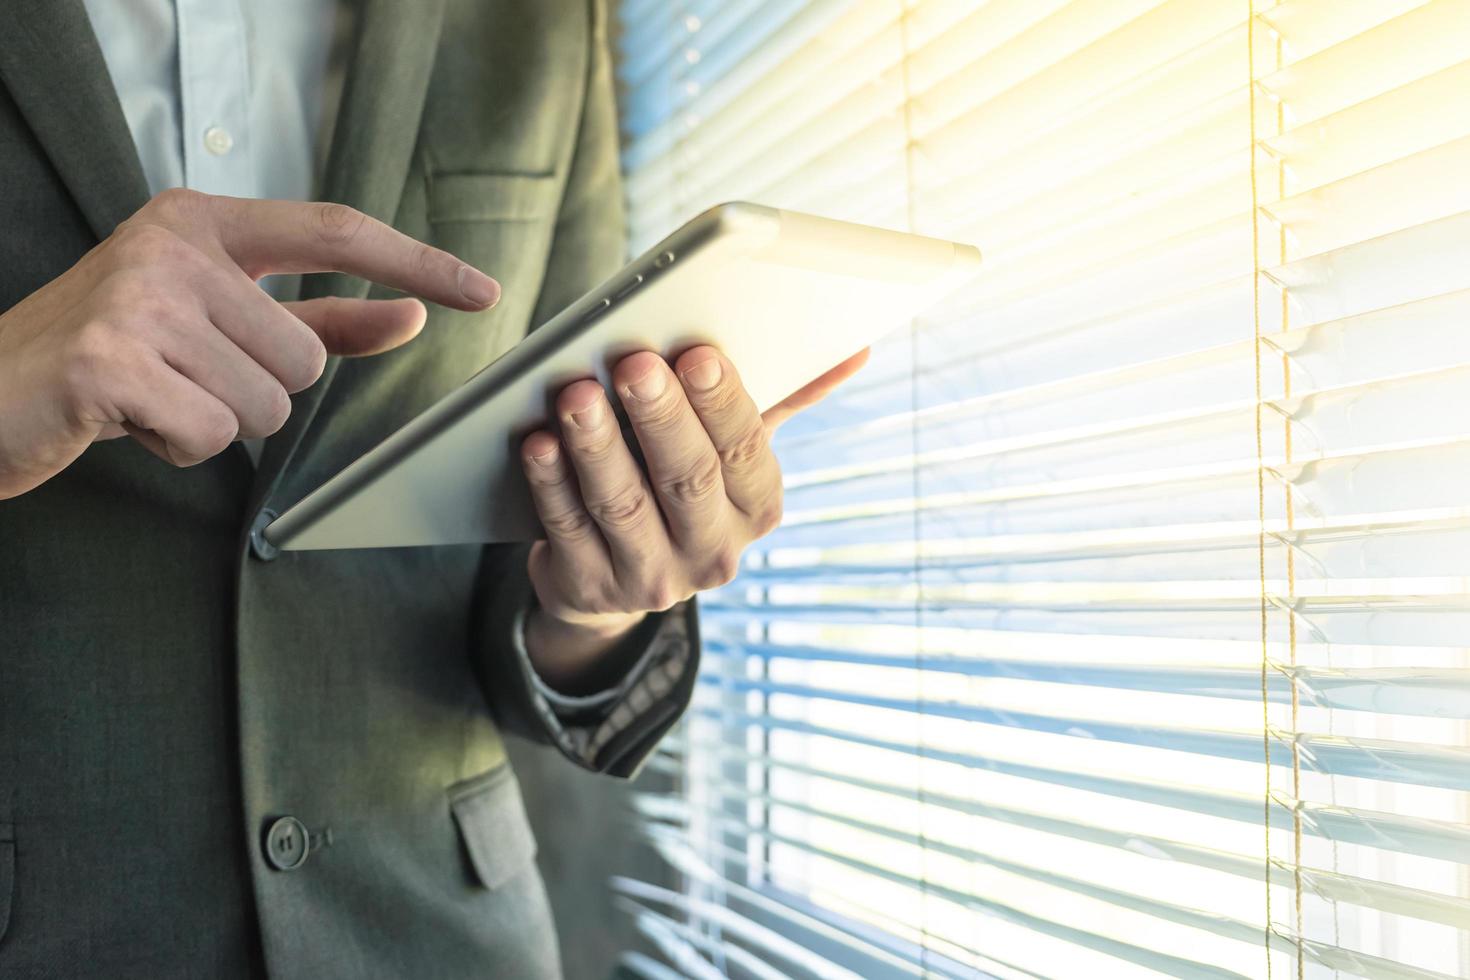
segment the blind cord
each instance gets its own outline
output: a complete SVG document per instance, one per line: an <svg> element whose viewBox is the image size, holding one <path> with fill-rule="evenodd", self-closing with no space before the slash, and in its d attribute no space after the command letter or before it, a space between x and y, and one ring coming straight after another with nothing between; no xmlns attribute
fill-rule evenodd
<svg viewBox="0 0 1470 980"><path fill-rule="evenodd" d="M1298 627L1296 609L1295 553L1296 549L1294 487L1290 478L1283 481L1286 526L1288 534L1285 550L1288 592L1288 640L1290 672L1288 676L1292 736L1299 732L1300 691L1297 683L1298 651ZM1301 869L1303 832L1300 805L1292 807L1293 831L1293 877L1296 944L1296 971L1298 980L1304 980L1304 931L1302 873ZM1293 799L1297 804L1302 800L1301 783L1301 752L1299 742L1294 736L1291 742L1292 760ZM1293 423L1289 414L1283 414L1284 459L1289 473L1293 455ZM1292 393L1291 358L1284 350L1281 356L1284 398L1289 400ZM1284 333L1290 329L1289 293L1282 286L1279 332ZM1288 258L1286 224L1278 220L1278 263L1285 264ZM1286 174L1284 160L1276 159L1277 200L1286 198ZM1278 136L1285 131L1285 105L1279 98L1275 104L1275 132ZM1274 36L1274 67L1278 70L1283 63L1283 41L1278 31ZM1251 167L1255 167L1255 148L1252 144Z"/></svg>
<svg viewBox="0 0 1470 980"><path fill-rule="evenodd" d="M919 348L917 319L910 322L908 331L910 366L910 443L912 448L911 493L912 574L914 585L914 642L916 677L916 713L918 717L916 748L918 763L915 787L918 806L918 832L921 893L924 897L920 921L921 948L919 952L921 967L928 973L931 942L928 914L929 876L928 866L930 851L927 832L928 809L926 792L925 723L924 607L923 566L921 555L922 527L922 478L919 457ZM917 185L915 176L914 156L917 151L914 135L910 61L910 9L908 0L898 0L901 56L900 65L903 130L903 161L906 231L917 232Z"/></svg>
<svg viewBox="0 0 1470 980"><path fill-rule="evenodd" d="M1255 409L1254 414L1257 502L1259 527L1257 536L1261 657L1260 664L1260 688L1262 708L1262 740L1265 783L1263 802L1265 917L1263 942L1267 980L1272 978L1271 839L1271 746L1270 741L1268 604L1266 570L1266 529L1263 398L1261 287L1259 191L1255 160L1257 140L1256 110L1255 21L1255 0L1247 0L1247 23L1246 38L1248 53L1249 170L1251 203L1252 293Z"/></svg>

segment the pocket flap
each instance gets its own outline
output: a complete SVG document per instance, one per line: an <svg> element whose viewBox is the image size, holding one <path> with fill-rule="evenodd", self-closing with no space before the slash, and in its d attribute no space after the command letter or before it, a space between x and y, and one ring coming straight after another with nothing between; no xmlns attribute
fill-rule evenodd
<svg viewBox="0 0 1470 980"><path fill-rule="evenodd" d="M452 785L448 791L452 813L478 878L484 887L494 889L524 869L535 857L536 845L525 811L518 785L509 765L502 765L492 771Z"/></svg>
<svg viewBox="0 0 1470 980"><path fill-rule="evenodd" d="M555 175L474 173L446 173L432 175L429 184L429 220L434 223L465 221L532 221L548 216L554 211L556 202L553 197L557 184Z"/></svg>

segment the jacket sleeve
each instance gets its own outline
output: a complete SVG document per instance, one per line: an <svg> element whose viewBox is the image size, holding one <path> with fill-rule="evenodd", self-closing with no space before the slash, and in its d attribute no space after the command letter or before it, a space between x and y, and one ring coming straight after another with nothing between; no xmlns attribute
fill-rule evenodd
<svg viewBox="0 0 1470 980"><path fill-rule="evenodd" d="M573 698L549 688L533 670L524 641L524 622L536 603L526 570L528 546L487 547L482 566L476 641L480 674L497 721L504 730L557 747L571 760L585 769L630 777L689 705L699 658L697 611L692 600L664 613L653 614L608 656L607 686L595 694ZM544 282L531 322L541 324L621 266L625 250L625 228L619 165L616 108L604 0L590 0L590 49L582 115Z"/></svg>

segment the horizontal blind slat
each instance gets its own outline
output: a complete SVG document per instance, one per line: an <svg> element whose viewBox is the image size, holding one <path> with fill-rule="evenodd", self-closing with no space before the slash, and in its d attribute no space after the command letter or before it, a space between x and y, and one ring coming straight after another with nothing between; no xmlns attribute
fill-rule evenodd
<svg viewBox="0 0 1470 980"><path fill-rule="evenodd" d="M882 966L901 970L916 976L922 974L924 967L922 955L905 955L849 928L842 928L772 898L715 871L684 838L653 834L649 839L671 866L687 876L728 894L764 913L779 917L806 933L837 943ZM650 760L649 765L675 775L683 772L677 763L670 765L668 760L656 756Z"/></svg>
<svg viewBox="0 0 1470 980"><path fill-rule="evenodd" d="M1260 823L1263 803L1259 797L1231 794L1177 784L1154 783L1144 779L1106 776L1009 761L976 753L916 745L789 719L718 711L700 706L694 715L734 725L785 731L870 747L912 758L919 758L992 771L1248 823ZM1304 813L1303 833L1325 839L1470 864L1470 825L1301 801L1296 801L1289 808ZM1290 814L1274 808L1270 809L1273 828L1292 830Z"/></svg>
<svg viewBox="0 0 1470 980"><path fill-rule="evenodd" d="M615 892L646 902L652 902L686 912L692 912L711 918L736 938L820 977L836 980L861 980L858 974L825 960L775 932L736 913L727 907L624 876L614 876L609 883Z"/></svg>
<svg viewBox="0 0 1470 980"><path fill-rule="evenodd" d="M716 743L700 743L698 749L712 757L757 765L763 770L789 772L850 786L908 802L915 802L1107 846L1166 861L1178 861L1247 878L1261 880L1268 870L1258 855L1243 855L1190 843L1119 830L1067 818L988 803L980 799L968 799L925 788L895 786L849 774L752 753L735 751ZM1295 874L1302 874L1318 895L1390 914L1422 919L1464 929L1470 921L1470 900L1312 867L1300 867L1275 858L1268 867L1272 883L1292 888ZM755 792L716 781L707 790L718 795L765 803L786 804L769 793ZM675 763L665 771L684 774L683 766Z"/></svg>
<svg viewBox="0 0 1470 980"><path fill-rule="evenodd" d="M1098 719L1051 716L982 705L899 699L796 684L726 677L702 677L700 682L718 689L839 702L886 710L1043 732L1251 762L1261 759L1262 749L1260 733L1120 723ZM1274 739L1269 742L1271 763L1290 767L1293 763L1292 745L1301 748L1301 766L1321 773L1470 791L1470 749L1318 734L1296 734L1288 740Z"/></svg>
<svg viewBox="0 0 1470 980"><path fill-rule="evenodd" d="M1070 941L1144 967L1182 976L1244 979L1244 975L1208 964L1171 955L1030 914L1000 901L971 895L928 882L922 887L925 894L963 905L979 907L989 914L1026 924L1032 929ZM838 862L872 876L906 884L913 880L852 856L828 852L801 841L766 831L752 832L756 836L769 839L827 860Z"/></svg>
<svg viewBox="0 0 1470 980"><path fill-rule="evenodd" d="M953 976L958 980L972 980L976 964L993 964L1039 980L1041 976L997 957L983 953L971 945L952 938L945 944L962 953L970 962L964 965L953 961L936 947L932 936L914 961L920 963L923 975ZM906 925L895 917L891 908L877 907L864 900L863 895L853 895L849 905L862 909L869 923L877 923L891 930L889 938L896 944L904 941L900 934ZM676 842L682 844L687 841L676 825L662 822L667 814L652 814L642 827L643 835L662 851ZM732 867L752 868L756 865L744 851L737 850L717 840L710 840L702 843L703 849ZM792 883L801 876L787 870L782 876L782 883ZM779 894L781 890L768 884L767 887Z"/></svg>
<svg viewBox="0 0 1470 980"><path fill-rule="evenodd" d="M1122 908L1247 944L1260 938L1261 930L1257 925L1137 895L1130 892L987 854L983 861L988 866ZM1450 975L1364 952L1313 942L1309 951L1312 959L1325 966L1352 970L1363 976L1400 978L1404 980L1456 980ZM714 823L735 829L744 834L808 852L825 859L847 864L879 877L901 880L905 877L855 857L732 818L715 818ZM908 880L925 892L961 903L977 903L986 908L1019 911L985 897L958 892L930 881ZM1145 958L1134 953L1130 958L1142 965L1157 956L1165 962L1188 963L1169 954L1125 943L1124 947L1152 954ZM1295 952L1296 946L1294 937L1272 929L1269 942L1283 951ZM868 832L888 836L887 829L855 818L843 817L842 823L862 825ZM1194 963L1187 976L1223 975Z"/></svg>
<svg viewBox="0 0 1470 980"><path fill-rule="evenodd" d="M711 652L723 656L791 659L922 671L970 677L999 677L1022 680L1258 701L1262 695L1259 672L1249 668L1181 667L1158 663L1100 665L1076 662L1013 660L932 655L915 656L885 655L819 647L710 641ZM1325 707L1470 720L1470 680L1462 669L1369 668L1316 668L1275 664L1268 696L1277 703L1291 703L1290 684L1294 681L1303 700Z"/></svg>

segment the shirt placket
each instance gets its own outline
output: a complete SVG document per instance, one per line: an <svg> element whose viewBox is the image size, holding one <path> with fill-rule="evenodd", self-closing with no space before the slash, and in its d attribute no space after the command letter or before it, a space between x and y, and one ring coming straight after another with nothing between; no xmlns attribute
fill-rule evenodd
<svg viewBox="0 0 1470 980"><path fill-rule="evenodd" d="M249 79L247 37L243 13L238 2L205 2L201 0L177 0L181 128L185 186L208 193L236 196L256 196L248 107Z"/></svg>

